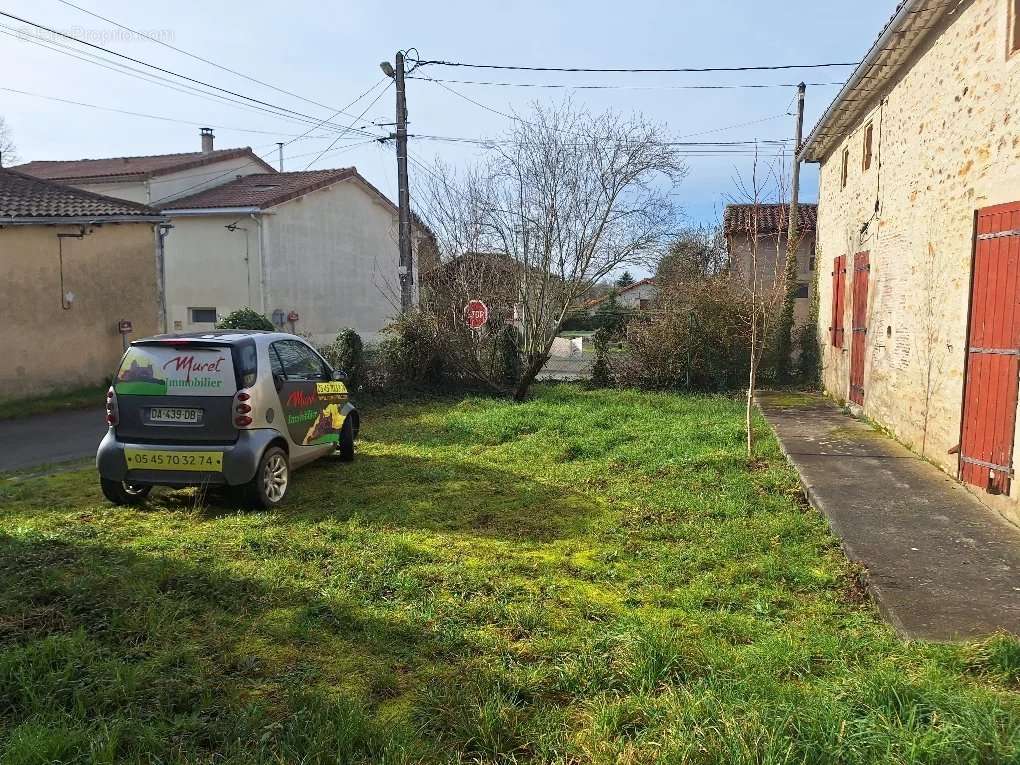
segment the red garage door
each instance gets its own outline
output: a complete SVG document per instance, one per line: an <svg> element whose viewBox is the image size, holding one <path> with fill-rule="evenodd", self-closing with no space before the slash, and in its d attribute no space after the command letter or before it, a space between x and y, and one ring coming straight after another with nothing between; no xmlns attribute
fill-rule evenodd
<svg viewBox="0 0 1020 765"><path fill-rule="evenodd" d="M993 493L1007 494L1010 488L1020 356L1020 281L1020 202L983 209L978 214L971 291L968 347L960 457L960 479Z"/></svg>

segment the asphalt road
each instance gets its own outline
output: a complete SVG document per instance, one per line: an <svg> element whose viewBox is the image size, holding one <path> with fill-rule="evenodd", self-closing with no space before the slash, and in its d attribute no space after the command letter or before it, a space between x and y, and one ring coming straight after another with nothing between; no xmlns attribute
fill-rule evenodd
<svg viewBox="0 0 1020 765"><path fill-rule="evenodd" d="M89 457L94 457L99 443L106 431L105 412L103 408L83 410L36 416L16 420L0 421L0 473L27 469Z"/></svg>

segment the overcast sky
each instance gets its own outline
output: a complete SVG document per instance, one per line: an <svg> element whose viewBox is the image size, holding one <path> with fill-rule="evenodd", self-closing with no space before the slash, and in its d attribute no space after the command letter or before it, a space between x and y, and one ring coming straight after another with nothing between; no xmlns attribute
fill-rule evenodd
<svg viewBox="0 0 1020 765"><path fill-rule="evenodd" d="M520 65L594 67L708 67L851 62L861 59L893 11L894 1L761 3L753 0L673 0L669 2L523 2L359 3L292 0L286 3L179 0L169 5L122 0L74 0L75 4L319 104L288 96L143 39L126 39L117 27L54 0L5 0L0 9L176 72L322 120L381 80L378 62L400 49L416 48L422 59ZM0 113L11 127L22 161L153 154L198 150L200 125L214 125L217 147L251 146L276 164L276 141L288 141L313 125L153 84L0 33L1 88L176 119L181 123L113 113L0 90ZM840 83L851 73L849 68L737 73L627 74L521 72L427 66L415 74L447 79L552 84L613 84L657 89L567 90L454 84L408 81L408 101L412 134L469 138L500 136L510 121L467 100L504 112L526 113L532 100L559 100L568 94L595 110L637 111L667 127L668 134L686 140L736 141L790 137L794 88L699 90L674 86L752 83ZM737 173L751 167L748 155L690 156L690 175L675 192L692 221L717 219ZM393 199L396 195L394 151L351 131L311 167L354 166ZM338 134L325 128L286 146L285 169L304 169ZM483 151L472 145L413 139L411 154L426 163L438 157L455 164ZM375 134L391 130L371 125L393 121L394 93L390 87L356 125ZM809 86L807 101L808 130L839 89L835 84ZM815 199L817 173L809 166L804 179L804 199ZM347 111L358 116L384 88L383 83ZM0 32L23 25L2 17ZM46 45L68 45L68 41L48 34ZM346 126L354 120L341 114L334 122Z"/></svg>

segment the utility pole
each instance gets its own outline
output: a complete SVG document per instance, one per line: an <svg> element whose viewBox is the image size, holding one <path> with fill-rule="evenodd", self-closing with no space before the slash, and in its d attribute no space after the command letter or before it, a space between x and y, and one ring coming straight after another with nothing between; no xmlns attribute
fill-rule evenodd
<svg viewBox="0 0 1020 765"><path fill-rule="evenodd" d="M803 82L798 85L796 100L797 104L795 138L791 179L790 205L788 215L787 248L784 273L785 283L785 294L777 328L776 354L777 364L776 374L780 383L786 382L793 378L792 370L794 311L798 288L798 270L797 253L800 238L799 223L800 159L800 151L803 138L803 126L806 86Z"/></svg>
<svg viewBox="0 0 1020 765"><path fill-rule="evenodd" d="M791 195L788 232L788 258L796 259L797 240L799 235L799 201L800 179L800 151L803 138L803 127L806 89L806 84L802 82L798 86L795 137L791 183Z"/></svg>
<svg viewBox="0 0 1020 765"><path fill-rule="evenodd" d="M399 265L398 269L401 291L401 312L406 313L411 309L413 280L410 209L407 161L407 117L405 83L405 62L403 52L399 51L395 54L394 66L385 61L380 65L384 73L394 79L396 90L396 132L389 137L396 139L398 182L399 238Z"/></svg>
<svg viewBox="0 0 1020 765"><path fill-rule="evenodd" d="M283 152L284 142L277 142L278 152L278 170L283 173L284 167Z"/></svg>

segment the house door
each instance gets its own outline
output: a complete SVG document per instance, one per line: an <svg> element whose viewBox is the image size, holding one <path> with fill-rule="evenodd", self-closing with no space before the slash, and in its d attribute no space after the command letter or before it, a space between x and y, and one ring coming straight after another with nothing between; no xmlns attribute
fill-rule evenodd
<svg viewBox="0 0 1020 765"><path fill-rule="evenodd" d="M996 494L1008 494L1010 486L1020 359L1020 279L1020 202L983 209L978 212L972 277L959 475L961 480Z"/></svg>
<svg viewBox="0 0 1020 765"><path fill-rule="evenodd" d="M864 374L867 331L867 316L868 288L870 269L869 252L855 254L852 287L852 331L850 369L850 400L861 406L864 402Z"/></svg>

